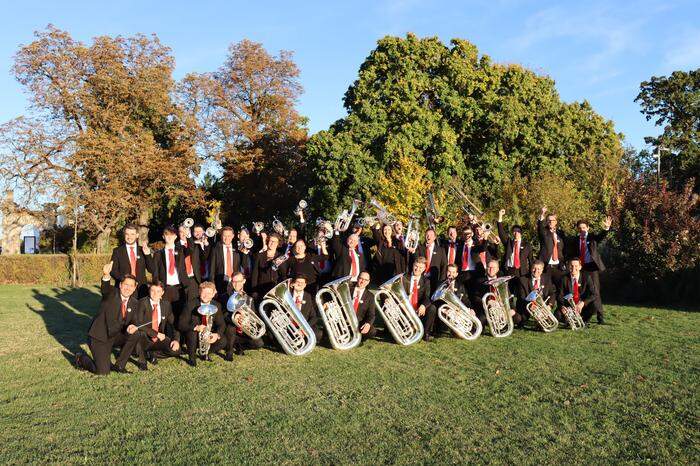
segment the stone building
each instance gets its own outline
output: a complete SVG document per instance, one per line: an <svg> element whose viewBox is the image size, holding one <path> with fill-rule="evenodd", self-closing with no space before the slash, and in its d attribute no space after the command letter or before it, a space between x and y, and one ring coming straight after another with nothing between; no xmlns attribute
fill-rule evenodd
<svg viewBox="0 0 700 466"><path fill-rule="evenodd" d="M21 207L14 202L14 196L12 191L8 191L5 198L0 204L0 252L4 254L39 253L39 243L41 232L44 228L40 216L36 213Z"/></svg>

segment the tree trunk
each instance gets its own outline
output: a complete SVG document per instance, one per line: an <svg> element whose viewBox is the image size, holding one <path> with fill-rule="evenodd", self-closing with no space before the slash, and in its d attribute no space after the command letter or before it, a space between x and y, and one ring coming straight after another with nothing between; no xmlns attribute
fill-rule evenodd
<svg viewBox="0 0 700 466"><path fill-rule="evenodd" d="M110 244L111 232L112 228L110 227L103 230L98 234L96 242L96 249L98 254L104 254L108 252Z"/></svg>
<svg viewBox="0 0 700 466"><path fill-rule="evenodd" d="M143 208L139 213L138 219L139 235L139 244L148 244L148 238L149 226L152 214L151 209L147 208Z"/></svg>

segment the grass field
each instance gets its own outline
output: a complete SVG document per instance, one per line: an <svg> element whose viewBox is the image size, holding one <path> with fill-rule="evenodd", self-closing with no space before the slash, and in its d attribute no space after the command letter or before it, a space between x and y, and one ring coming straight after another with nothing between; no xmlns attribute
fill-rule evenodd
<svg viewBox="0 0 700 466"><path fill-rule="evenodd" d="M190 463L484 463L606 463L613 462L698 463L700 459L699 417L700 313L677 310L607 306L609 324L575 332L559 330L549 335L521 329L505 340L484 336L471 343L447 337L405 348L383 341L372 341L346 354L319 347L309 357L293 358L270 350L250 351L230 364L218 357L193 369L180 360L167 360L145 373L137 372L99 377L74 369L71 354L85 343L85 333L98 301L97 289L58 289L49 287L1 286L0 297L0 463Z"/></svg>

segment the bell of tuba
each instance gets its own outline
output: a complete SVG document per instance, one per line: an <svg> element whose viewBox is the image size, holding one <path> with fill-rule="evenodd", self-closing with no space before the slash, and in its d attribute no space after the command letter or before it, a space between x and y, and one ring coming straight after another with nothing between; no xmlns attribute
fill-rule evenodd
<svg viewBox="0 0 700 466"><path fill-rule="evenodd" d="M576 304L573 298L573 294L570 293L564 296L564 300L567 302L568 306L562 306L562 312L571 330L577 330L585 327L585 323L582 318L580 314L576 309Z"/></svg>
<svg viewBox="0 0 700 466"><path fill-rule="evenodd" d="M226 305L228 311L232 313L231 320L235 322L234 318L237 313L241 315L241 330L252 339L259 339L265 334L266 328L264 323L256 313L252 302L252 298L242 293L238 293L230 296Z"/></svg>
<svg viewBox="0 0 700 466"><path fill-rule="evenodd" d="M438 316L454 333L458 337L465 340L474 340L479 337L483 330L481 322L473 313L473 311L464 305L455 292L450 289L447 280L435 291L431 298L432 302L439 301L443 301L438 310Z"/></svg>
<svg viewBox="0 0 700 466"><path fill-rule="evenodd" d="M212 304L203 304L198 307L197 312L202 316L202 320L206 321L205 326L205 330L199 332L198 341L198 346L195 351L198 356L204 357L208 355L211 345L209 341L214 318L212 317L216 314L217 310L216 306Z"/></svg>
<svg viewBox="0 0 700 466"><path fill-rule="evenodd" d="M557 329L559 323L551 310L551 308L543 298L541 292L534 290L524 299L529 302L526 307L529 312L545 333L549 333Z"/></svg>
<svg viewBox="0 0 700 466"><path fill-rule="evenodd" d="M350 275L330 282L321 288L316 294L315 299L332 347L338 350L349 350L360 344L361 338L357 317L352 304L352 296L350 290Z"/></svg>
<svg viewBox="0 0 700 466"><path fill-rule="evenodd" d="M500 338L510 336L514 328L509 300L510 296L508 289L507 282L514 277L507 276L505 277L499 277L492 279L487 282L495 291L486 293L482 298L482 304L492 336Z"/></svg>
<svg viewBox="0 0 700 466"><path fill-rule="evenodd" d="M410 301L403 287L403 274L399 274L382 284L375 293L375 302L384 321L387 328L396 342L401 345L406 346L416 343L422 338L424 331L423 325L416 312L411 305Z"/></svg>
<svg viewBox="0 0 700 466"><path fill-rule="evenodd" d="M259 306L260 315L287 355L302 356L311 352L316 344L316 337L312 329L295 304L289 288L290 280L285 280L274 287L265 295Z"/></svg>

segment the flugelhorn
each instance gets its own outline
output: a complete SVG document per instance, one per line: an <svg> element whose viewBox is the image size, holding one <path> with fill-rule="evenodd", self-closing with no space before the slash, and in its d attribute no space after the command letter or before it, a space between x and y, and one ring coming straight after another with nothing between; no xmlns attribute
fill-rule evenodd
<svg viewBox="0 0 700 466"><path fill-rule="evenodd" d="M357 346L361 341L358 320L352 304L352 295L350 289L350 275L328 283L318 290L315 299L332 347L338 350L348 350Z"/></svg>
<svg viewBox="0 0 700 466"><path fill-rule="evenodd" d="M258 235L263 231L264 227L264 222L258 221L252 223L252 229L254 233Z"/></svg>
<svg viewBox="0 0 700 466"><path fill-rule="evenodd" d="M528 303L526 306L527 311L532 315L535 320L540 326L545 333L549 333L557 329L559 322L551 311L551 308L543 298L542 293L537 290L533 290L525 299Z"/></svg>
<svg viewBox="0 0 700 466"><path fill-rule="evenodd" d="M585 323L582 318L580 314L577 310L575 300L574 302L573 294L569 293L562 298L567 302L568 306L562 306L562 312L571 330L577 330L585 327Z"/></svg>
<svg viewBox="0 0 700 466"><path fill-rule="evenodd" d="M375 302L384 321L387 328L396 342L401 345L406 346L416 343L421 339L424 333L424 327L416 312L413 308L403 286L403 273L394 277L383 284L379 288L375 293Z"/></svg>
<svg viewBox="0 0 700 466"><path fill-rule="evenodd" d="M482 299L482 303L489 327L490 333L495 337L508 337L513 331L514 326L511 314L510 301L510 295L507 282L514 277L506 276L504 277L499 277L488 280L487 283L494 291L485 293Z"/></svg>
<svg viewBox="0 0 700 466"><path fill-rule="evenodd" d="M438 288L431 298L432 302L441 301L443 303L438 309L438 316L453 332L458 337L465 340L474 340L479 337L483 330L481 322L475 315L473 310L464 305L454 291L450 289L449 282L445 281Z"/></svg>
<svg viewBox="0 0 700 466"><path fill-rule="evenodd" d="M259 339L265 334L266 328L264 322L259 318L254 309L252 298L242 293L231 294L226 305L228 311L232 313L231 318L232 322L236 323L235 318L236 314L240 314L241 318L240 323L241 330L252 339Z"/></svg>
<svg viewBox="0 0 700 466"><path fill-rule="evenodd" d="M283 223L274 216L273 215L273 220L272 225L273 229L276 233L282 237L283 237L287 236L284 234L286 230Z"/></svg>
<svg viewBox="0 0 700 466"><path fill-rule="evenodd" d="M314 332L297 307L289 290L290 280L285 280L274 287L265 295L259 306L260 315L287 355L302 356L312 351L316 344L316 338Z"/></svg>
<svg viewBox="0 0 700 466"><path fill-rule="evenodd" d="M338 216L335 222L334 227L336 231L342 232L347 231L351 224L352 219L361 201L357 199L354 199L350 210L344 209Z"/></svg>

